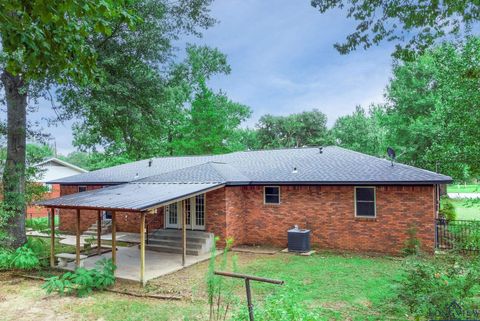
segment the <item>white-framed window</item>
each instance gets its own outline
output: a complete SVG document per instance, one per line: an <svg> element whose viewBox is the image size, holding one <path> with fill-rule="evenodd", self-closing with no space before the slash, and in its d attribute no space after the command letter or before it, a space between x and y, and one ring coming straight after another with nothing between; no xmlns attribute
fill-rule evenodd
<svg viewBox="0 0 480 321"><path fill-rule="evenodd" d="M363 186L359 187L355 187L355 217L376 218L376 191L375 187L367 186Z"/></svg>
<svg viewBox="0 0 480 321"><path fill-rule="evenodd" d="M47 190L48 193L51 193L53 189L53 185L51 184L49 184L43 183L43 185Z"/></svg>
<svg viewBox="0 0 480 321"><path fill-rule="evenodd" d="M264 189L264 203L267 204L280 204L280 187L278 186L265 186Z"/></svg>
<svg viewBox="0 0 480 321"><path fill-rule="evenodd" d="M82 192L87 191L87 186L83 185L79 185L81 186L78 186L78 192Z"/></svg>

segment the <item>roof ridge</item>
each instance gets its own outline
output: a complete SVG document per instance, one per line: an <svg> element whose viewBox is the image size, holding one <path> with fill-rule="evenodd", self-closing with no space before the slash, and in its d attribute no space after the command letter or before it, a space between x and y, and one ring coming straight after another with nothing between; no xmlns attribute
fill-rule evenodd
<svg viewBox="0 0 480 321"><path fill-rule="evenodd" d="M391 160L384 158L363 153L353 150L348 149L340 146L332 146L349 152L350 152L362 155L363 156L371 157L385 162L391 163ZM448 175L446 175L428 170L423 168L417 167L399 162L395 161L395 164L398 165L416 170L418 170L432 174L446 176Z"/></svg>

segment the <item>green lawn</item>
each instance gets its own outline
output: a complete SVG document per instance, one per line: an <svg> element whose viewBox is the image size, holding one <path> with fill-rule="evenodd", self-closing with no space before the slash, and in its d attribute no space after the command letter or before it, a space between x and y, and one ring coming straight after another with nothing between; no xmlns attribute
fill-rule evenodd
<svg viewBox="0 0 480 321"><path fill-rule="evenodd" d="M476 200L458 199L449 199L454 206L457 214L457 220L480 220L480 201Z"/></svg>
<svg viewBox="0 0 480 321"><path fill-rule="evenodd" d="M240 272L284 280L286 284L282 286L252 282L254 304L259 306L266 295L294 289L296 293L292 300L305 305L309 309L318 312L322 320L406 320L404 312L393 299L395 283L402 263L401 259L363 257L354 255L348 256L323 253L309 257L281 254L271 256L258 254L254 259L244 260L245 254L240 254ZM98 293L84 303L76 303L66 307L88 318L110 320L208 320L208 307L205 301L206 295L203 290L198 288L193 291L193 302L163 301L123 297L109 293ZM191 284L202 283L208 264L203 264L199 266L190 268L194 272L179 272ZM239 280L234 285L239 304L236 308L243 308L245 304L243 281ZM165 278L177 278L174 274ZM150 287L148 291L160 290Z"/></svg>
<svg viewBox="0 0 480 321"><path fill-rule="evenodd" d="M462 185L464 184L452 184L447 186L447 192L450 193L469 193L480 192L480 184Z"/></svg>

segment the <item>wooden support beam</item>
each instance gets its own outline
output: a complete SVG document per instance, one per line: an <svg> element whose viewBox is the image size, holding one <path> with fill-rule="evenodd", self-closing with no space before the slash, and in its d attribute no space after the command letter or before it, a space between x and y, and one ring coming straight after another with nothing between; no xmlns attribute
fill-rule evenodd
<svg viewBox="0 0 480 321"><path fill-rule="evenodd" d="M76 267L77 269L80 265L80 209L77 209L76 212L76 262Z"/></svg>
<svg viewBox="0 0 480 321"><path fill-rule="evenodd" d="M116 264L116 211L113 211L112 214L112 262L115 266Z"/></svg>
<svg viewBox="0 0 480 321"><path fill-rule="evenodd" d="M97 213L97 255L101 255L101 241L102 223L102 215L101 210L98 210Z"/></svg>
<svg viewBox="0 0 480 321"><path fill-rule="evenodd" d="M186 264L186 216L185 203L184 201L180 201L180 205L179 208L181 209L182 225L182 266L185 266Z"/></svg>
<svg viewBox="0 0 480 321"><path fill-rule="evenodd" d="M144 286L145 284L145 276L144 278L145 270L145 218L146 214L145 212L141 212L140 229L140 281Z"/></svg>
<svg viewBox="0 0 480 321"><path fill-rule="evenodd" d="M54 208L50 208L50 214L49 212L50 218L50 225L51 229L50 242L50 265L52 268L55 267L55 210Z"/></svg>

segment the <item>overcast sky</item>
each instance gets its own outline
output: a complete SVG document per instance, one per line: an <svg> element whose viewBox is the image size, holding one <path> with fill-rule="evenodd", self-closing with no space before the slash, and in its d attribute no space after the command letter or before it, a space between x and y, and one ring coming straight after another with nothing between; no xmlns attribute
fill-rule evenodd
<svg viewBox="0 0 480 321"><path fill-rule="evenodd" d="M385 44L367 51L361 50L346 56L339 55L332 45L337 41L342 41L349 32L353 30L354 24L344 18L344 12L333 11L323 15L310 5L310 0L217 0L212 6L211 15L219 20L218 24L205 32L203 38L189 41L218 48L227 55L232 71L231 75L214 78L209 85L215 88L224 90L231 99L251 107L254 113L252 118L246 125L252 127L261 115L268 113L276 115L283 115L316 108L327 114L330 127L337 117L351 113L357 105L366 106L383 101L383 93L391 73L391 60L392 44ZM72 144L71 123L60 124L56 127L47 127L46 122L42 121L44 129L55 137L58 153L66 154L74 150ZM46 116L50 116L52 112L49 104L45 104L31 119L39 120Z"/></svg>

